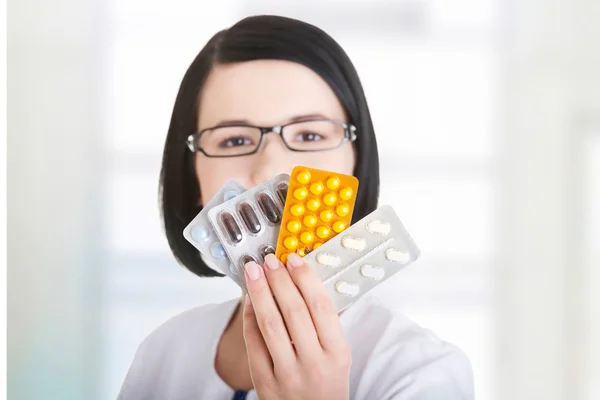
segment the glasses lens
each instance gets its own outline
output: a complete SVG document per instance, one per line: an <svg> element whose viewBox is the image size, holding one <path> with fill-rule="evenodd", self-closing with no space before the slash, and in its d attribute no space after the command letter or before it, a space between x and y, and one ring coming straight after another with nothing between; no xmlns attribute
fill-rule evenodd
<svg viewBox="0 0 600 400"><path fill-rule="evenodd" d="M244 126L237 127L219 127L204 132L200 137L199 147L203 149L206 154L213 156L230 156L241 155L251 153L256 149L260 142L261 134L260 129Z"/></svg>
<svg viewBox="0 0 600 400"><path fill-rule="evenodd" d="M331 149L338 147L344 139L345 135L345 130L343 126L336 122L330 121L308 121L291 124L285 127L283 131L283 137L287 145L294 150L307 151L315 151Z"/></svg>

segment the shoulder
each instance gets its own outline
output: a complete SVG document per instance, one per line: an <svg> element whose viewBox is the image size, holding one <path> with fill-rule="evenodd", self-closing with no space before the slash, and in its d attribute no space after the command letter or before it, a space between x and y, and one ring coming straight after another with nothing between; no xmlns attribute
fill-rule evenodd
<svg viewBox="0 0 600 400"><path fill-rule="evenodd" d="M169 350L172 350L172 345L179 342L187 337L194 337L196 338L209 336L213 331L218 330L220 326L219 321L225 323L229 315L238 300L231 300L223 303L208 304L200 306L187 310L176 315L164 322L148 335L140 345L140 349L147 347L151 347L156 348L156 345L169 344Z"/></svg>
<svg viewBox="0 0 600 400"><path fill-rule="evenodd" d="M121 388L119 399L140 398L159 398L158 393L165 398L172 397L173 386L185 386L185 382L194 378L188 375L192 373L197 373L211 363L207 356L213 350L238 301L234 299L223 303L199 306L181 313L171 318L162 324L146 337L138 347Z"/></svg>
<svg viewBox="0 0 600 400"><path fill-rule="evenodd" d="M347 339L352 349L353 359L353 372L359 381L355 389L357 393L364 392L365 395L356 398L411 399L415 398L424 399L473 399L472 369L468 358L457 346L442 340L430 331L421 327L409 319L396 309L390 307L374 296L369 296L344 312L340 318L344 326Z"/></svg>

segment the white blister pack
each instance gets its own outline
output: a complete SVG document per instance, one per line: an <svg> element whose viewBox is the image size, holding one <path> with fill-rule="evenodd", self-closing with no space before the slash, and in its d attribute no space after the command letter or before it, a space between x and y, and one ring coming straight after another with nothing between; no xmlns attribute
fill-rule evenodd
<svg viewBox="0 0 600 400"><path fill-rule="evenodd" d="M201 211L186 227L183 232L184 237L195 247L201 252L207 262L212 264L219 268L222 272L231 278L240 286L240 280L237 271L231 263L226 253L220 240L208 218L208 214L211 209L221 204L234 198L247 190L242 185L233 180L228 180L211 200L205 205Z"/></svg>
<svg viewBox="0 0 600 400"><path fill-rule="evenodd" d="M355 223L342 233L329 240L320 247L303 258L317 273L330 294L338 311L342 311L362 296L416 260L420 255L420 251L391 206L382 206L361 220Z"/></svg>
<svg viewBox="0 0 600 400"><path fill-rule="evenodd" d="M280 174L269 180L246 191L242 194L209 210L208 215L209 220L216 232L239 278L235 280L245 291L244 265L251 260L263 265L266 254L275 253L282 215L288 188L290 176L286 174Z"/></svg>

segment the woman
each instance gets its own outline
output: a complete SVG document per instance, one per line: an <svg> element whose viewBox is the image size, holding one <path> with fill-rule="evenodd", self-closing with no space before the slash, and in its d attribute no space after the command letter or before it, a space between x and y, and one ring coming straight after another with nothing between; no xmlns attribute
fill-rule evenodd
<svg viewBox="0 0 600 400"><path fill-rule="evenodd" d="M367 294L338 316L321 282L301 258L291 254L285 267L271 254L262 266L251 262L244 267L250 297L195 308L166 321L140 345L121 390L119 399L349 399L469 399L473 397L471 370L468 360L456 347L441 341ZM162 212L166 233L173 254L182 264L199 276L223 276L204 262L196 250L181 235L184 228L229 178L250 188L298 165L356 175L360 183L353 219L357 221L376 209L379 186L379 164L374 130L363 90L353 65L341 47L321 29L296 20L271 15L247 18L214 36L194 60L184 77L176 100L165 145L160 179ZM192 134L191 150L185 143Z"/></svg>

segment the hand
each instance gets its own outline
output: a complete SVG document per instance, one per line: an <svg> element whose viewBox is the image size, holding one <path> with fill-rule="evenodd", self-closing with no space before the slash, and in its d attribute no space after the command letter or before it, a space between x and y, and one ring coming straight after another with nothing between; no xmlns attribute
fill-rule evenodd
<svg viewBox="0 0 600 400"><path fill-rule="evenodd" d="M243 331L246 344L251 376L255 390L261 400L283 399L288 400L332 400L349 398L349 375L351 363L351 353L343 332L336 309L324 286L314 271L298 255L291 253L288 259L286 268L272 253L266 257L264 269L254 262L246 264L245 271L248 290L250 297L246 296L243 313Z"/></svg>

